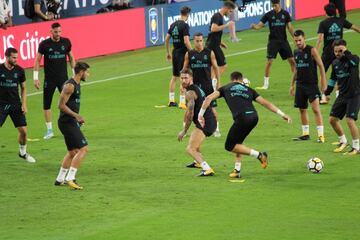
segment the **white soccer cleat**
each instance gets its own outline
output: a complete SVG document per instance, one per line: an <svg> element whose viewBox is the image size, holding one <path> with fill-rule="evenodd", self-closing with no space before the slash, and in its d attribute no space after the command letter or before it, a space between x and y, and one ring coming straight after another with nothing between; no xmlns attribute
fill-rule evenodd
<svg viewBox="0 0 360 240"><path fill-rule="evenodd" d="M221 134L219 130L216 130L213 135L215 136L213 137L221 137Z"/></svg>
<svg viewBox="0 0 360 240"><path fill-rule="evenodd" d="M50 139L55 136L54 135L54 134L53 130L48 130L44 137L42 137L46 140Z"/></svg>
<svg viewBox="0 0 360 240"><path fill-rule="evenodd" d="M19 157L24 159L26 161L30 163L35 163L36 161L31 155L27 153L25 155L21 155L19 152Z"/></svg>

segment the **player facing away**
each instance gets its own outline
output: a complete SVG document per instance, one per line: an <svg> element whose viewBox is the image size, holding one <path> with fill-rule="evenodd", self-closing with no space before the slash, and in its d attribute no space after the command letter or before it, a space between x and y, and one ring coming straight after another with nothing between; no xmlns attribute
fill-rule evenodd
<svg viewBox="0 0 360 240"><path fill-rule="evenodd" d="M58 175L55 182L56 187L67 184L72 189L80 190L84 189L75 181L77 171L80 165L88 151L88 143L80 129L80 128L85 122L84 118L79 114L80 108L80 85L81 81L85 81L89 74L89 64L82 62L77 62L74 69L75 73L73 77L65 82L60 97L58 106L60 110L60 115L58 121L58 126L64 137L66 146L68 151L64 158Z"/></svg>
<svg viewBox="0 0 360 240"><path fill-rule="evenodd" d="M54 135L52 124L52 119L51 104L56 87L60 93L64 82L68 79L67 66L67 56L69 60L72 70L75 66L75 60L71 50L72 46L69 39L61 37L62 30L59 23L53 23L51 26L51 36L39 44L38 52L35 61L33 75L34 84L36 89L40 89L39 73L40 63L43 55L44 57L44 76L45 78L43 86L43 108L47 131L43 139L51 139Z"/></svg>
<svg viewBox="0 0 360 240"><path fill-rule="evenodd" d="M236 158L234 171L229 176L235 178L240 178L242 155L249 155L259 160L261 163L262 168L266 168L268 164L267 160L268 156L266 152L259 152L244 145L243 143L246 138L258 123L258 115L252 101L256 101L271 111L281 116L282 118L290 123L291 119L288 115L284 114L281 110L262 97L253 89L245 85L242 81L243 77L240 72L233 72L231 75L231 83L223 86L207 97L203 103L198 115L198 120L202 127L206 123L206 119L204 118L204 114L212 101L218 98L224 97L227 104L232 114L234 122L230 129L226 141L225 146L225 150L235 153Z"/></svg>
<svg viewBox="0 0 360 240"><path fill-rule="evenodd" d="M302 136L293 139L296 140L310 140L309 129L309 118L307 110L309 101L312 108L317 126L318 140L319 143L325 143L323 119L320 109L320 101L321 94L318 85L317 65L319 67L320 73L320 83L322 92L326 91L326 76L324 67L318 51L313 47L306 44L304 31L300 30L296 30L294 33L294 39L297 49L294 50L294 54L296 63L296 67L291 84L290 91L290 95L295 97L294 107L299 108L302 127ZM296 84L296 91L295 88L295 82Z"/></svg>
<svg viewBox="0 0 360 240"><path fill-rule="evenodd" d="M35 163L36 161L27 151L27 124L25 115L27 112L26 78L25 74L24 69L17 64L18 55L18 51L14 48L8 48L5 52L6 59L4 63L0 65L0 129L6 120L9 115L14 125L17 129L19 133L18 139L19 145L19 156L25 160L30 163ZM19 98L19 85L20 86L21 93Z"/></svg>
<svg viewBox="0 0 360 240"><path fill-rule="evenodd" d="M191 49L190 37L189 30L189 26L186 22L191 11L191 7L183 6L180 11L181 14L180 19L171 24L165 39L166 53L166 57L168 61L172 61L172 69L173 73L170 81L169 88L169 107L176 107L178 106L175 100L176 80L180 77L180 72L183 68L184 58L186 52ZM179 107L186 110L185 94L185 90L183 90L180 83L180 102ZM173 50L170 55L170 38L172 38L173 44Z"/></svg>
<svg viewBox="0 0 360 240"><path fill-rule="evenodd" d="M186 97L187 107L184 118L185 120L185 124L183 129L178 135L178 140L181 141L186 134L192 122L194 123L195 127L191 133L188 145L186 149L187 153L194 159L194 162L186 166L193 168L197 168L201 167L202 169L198 176L211 176L215 174L213 170L204 159L200 151L201 146L206 137L211 136L214 132L216 128L216 120L214 115L210 108L207 109L203 115L205 119L206 124L202 127L198 121L198 114L206 96L205 92L198 86L193 83L193 74L191 69L183 69L180 76L183 89L186 89Z"/></svg>
<svg viewBox="0 0 360 240"><path fill-rule="evenodd" d="M295 68L295 63L292 52L291 48L287 39L286 28L290 33L293 37L294 30L291 23L291 18L289 13L281 8L280 0L271 0L272 4L273 10L268 12L263 16L258 24L251 24L252 29L258 30L264 27L267 22L269 23L269 27L270 31L267 48L267 61L265 67L265 71L264 82L263 86L255 89L265 89L265 90L269 88L270 70L274 59L276 59L278 52L283 60L287 59L290 65L291 71L294 72Z"/></svg>
<svg viewBox="0 0 360 240"><path fill-rule="evenodd" d="M337 10L338 10L339 14L340 17L345 19L346 17L346 13L345 0L329 0L330 3L333 3Z"/></svg>
<svg viewBox="0 0 360 240"><path fill-rule="evenodd" d="M205 92L206 96L211 94L214 90L212 83L211 72L213 68L216 78L220 80L220 75L219 70L214 52L208 48L204 48L204 42L202 33L196 33L194 36L194 49L188 51L185 56L184 68L190 68L193 73L193 80L194 84L201 88ZM218 120L216 126L216 130L213 135L217 137L221 136L219 128ZM214 107L216 107L216 102L214 101L211 109L216 117L216 112Z"/></svg>
<svg viewBox="0 0 360 240"><path fill-rule="evenodd" d="M359 131L356 122L358 116L360 105L360 90L359 67L359 56L353 54L347 50L346 45L347 45L345 40L340 39L334 42L334 51L336 58L332 64L332 69L331 78L328 83L328 87L325 93L328 99L336 83L339 85L339 95L335 101L331 109L329 121L339 138L340 142L334 152L343 152L348 145L346 137L339 121L345 116L348 127L349 127L352 138L352 147L350 151L345 154L355 155L360 153L359 148Z"/></svg>

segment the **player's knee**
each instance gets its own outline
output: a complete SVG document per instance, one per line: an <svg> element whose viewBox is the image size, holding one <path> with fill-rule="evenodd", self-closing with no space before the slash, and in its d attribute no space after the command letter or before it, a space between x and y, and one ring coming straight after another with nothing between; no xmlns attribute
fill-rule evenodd
<svg viewBox="0 0 360 240"><path fill-rule="evenodd" d="M80 150L83 154L87 154L89 150L88 146L85 146L80 149Z"/></svg>
<svg viewBox="0 0 360 240"><path fill-rule="evenodd" d="M346 116L346 121L349 126L353 125L357 126L355 124L355 120L353 118L347 117Z"/></svg>
<svg viewBox="0 0 360 240"><path fill-rule="evenodd" d="M195 152L196 152L196 148L193 147L189 145L186 147L186 152L191 155Z"/></svg>
<svg viewBox="0 0 360 240"><path fill-rule="evenodd" d="M334 117L330 117L329 119L329 123L332 125L336 124L338 121L338 119Z"/></svg>
<svg viewBox="0 0 360 240"><path fill-rule="evenodd" d="M25 138L23 137L27 137L27 129L24 127L20 127L19 129L18 127L20 137Z"/></svg>

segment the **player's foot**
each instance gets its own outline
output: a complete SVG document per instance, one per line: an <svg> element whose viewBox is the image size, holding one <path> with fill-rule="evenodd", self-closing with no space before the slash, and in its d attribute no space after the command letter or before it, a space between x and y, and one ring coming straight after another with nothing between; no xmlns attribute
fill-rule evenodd
<svg viewBox="0 0 360 240"><path fill-rule="evenodd" d="M210 168L209 170L201 170L200 174L196 175L200 177L209 176L213 176L215 174L214 170Z"/></svg>
<svg viewBox="0 0 360 240"><path fill-rule="evenodd" d="M354 148L353 148L348 152L344 153L344 155L356 155L360 154L360 151Z"/></svg>
<svg viewBox="0 0 360 240"><path fill-rule="evenodd" d="M269 87L264 85L264 86L254 88L257 90L268 90Z"/></svg>
<svg viewBox="0 0 360 240"><path fill-rule="evenodd" d="M310 136L308 135L302 135L302 136L294 138L291 140L298 141L303 141L310 140Z"/></svg>
<svg viewBox="0 0 360 240"><path fill-rule="evenodd" d="M175 102L169 102L168 105L168 107L176 107L179 105Z"/></svg>
<svg viewBox="0 0 360 240"><path fill-rule="evenodd" d="M325 105L329 103L327 100L325 100L321 99L320 101L320 105Z"/></svg>
<svg viewBox="0 0 360 240"><path fill-rule="evenodd" d="M241 178L240 173L240 171L237 171L235 168L229 175L230 178Z"/></svg>
<svg viewBox="0 0 360 240"><path fill-rule="evenodd" d="M189 164L185 167L190 168L201 168L200 164L196 162L193 162Z"/></svg>
<svg viewBox="0 0 360 240"><path fill-rule="evenodd" d="M77 184L76 181L77 180L69 180L68 182L67 180L67 184L71 189L78 190L83 190L83 187Z"/></svg>
<svg viewBox="0 0 360 240"><path fill-rule="evenodd" d="M21 155L19 152L19 157L24 159L25 160L30 163L35 163L36 161L31 155L27 153L25 155Z"/></svg>
<svg viewBox="0 0 360 240"><path fill-rule="evenodd" d="M48 129L50 130L47 130L47 132L43 138L46 140L50 139L55 136L54 135L54 134L52 129Z"/></svg>
<svg viewBox="0 0 360 240"><path fill-rule="evenodd" d="M182 103L180 103L179 106L180 109L186 110L187 108L186 104Z"/></svg>
<svg viewBox="0 0 360 240"><path fill-rule="evenodd" d="M325 137L323 136L319 136L317 140L318 143L325 143Z"/></svg>
<svg viewBox="0 0 360 240"><path fill-rule="evenodd" d="M66 186L67 185L67 181L66 180L62 181L59 181L55 180L54 185L57 186Z"/></svg>
<svg viewBox="0 0 360 240"><path fill-rule="evenodd" d="M261 163L261 167L264 169L267 167L268 163L267 161L268 157L267 153L265 152L260 152L258 158L258 159Z"/></svg>
<svg viewBox="0 0 360 240"><path fill-rule="evenodd" d="M236 37L234 38L230 38L230 41L234 43L236 43L240 41L242 39L240 39Z"/></svg>
<svg viewBox="0 0 360 240"><path fill-rule="evenodd" d="M340 143L336 146L338 147L334 149L334 152L337 153L343 152L349 144L347 143Z"/></svg>
<svg viewBox="0 0 360 240"><path fill-rule="evenodd" d="M213 135L215 136L213 137L221 137L221 134L219 130L216 130Z"/></svg>

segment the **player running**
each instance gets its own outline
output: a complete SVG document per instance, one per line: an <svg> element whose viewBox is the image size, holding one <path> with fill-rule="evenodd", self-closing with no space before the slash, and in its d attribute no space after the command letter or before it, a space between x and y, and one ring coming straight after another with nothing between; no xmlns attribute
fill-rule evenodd
<svg viewBox="0 0 360 240"><path fill-rule="evenodd" d="M196 125L191 134L188 145L186 149L187 153L194 159L194 162L186 166L193 168L197 168L201 167L202 169L198 176L211 176L215 174L213 170L203 158L200 149L202 144L206 137L211 136L214 132L216 128L216 120L214 115L210 108L205 111L203 115L207 123L202 127L198 121L198 114L206 96L205 92L198 86L193 83L193 74L191 69L183 69L180 76L183 89L186 89L186 96L187 108L185 114L185 124L183 129L178 135L178 140L181 141L186 134L192 122Z"/></svg>
<svg viewBox="0 0 360 240"><path fill-rule="evenodd" d="M202 127L206 123L206 119L204 118L204 114L212 101L218 98L224 97L227 104L232 114L234 122L230 129L226 141L225 146L225 150L235 153L236 158L234 171L229 176L233 178L240 178L242 155L249 155L259 160L261 163L262 168L266 168L268 164L267 160L269 155L265 152L259 152L244 145L243 143L245 139L255 127L258 122L258 115L255 108L252 103L252 101L256 101L271 111L278 114L286 121L291 122L291 118L271 103L262 97L254 90L242 83L243 75L239 72L233 72L231 75L231 83L223 86L207 97L206 98L198 114L198 120Z"/></svg>
<svg viewBox="0 0 360 240"><path fill-rule="evenodd" d="M309 129L309 119L307 111L308 106L308 102L310 103L314 114L317 127L318 138L317 142L321 143L325 143L323 120L320 108L319 100L321 95L318 85L317 65L320 70L320 83L322 91L325 91L326 87L326 79L325 70L319 54L316 48L306 44L304 31L300 30L296 30L294 33L294 38L297 48L294 52L296 64L296 69L291 84L290 91L290 95L295 97L294 107L299 108L302 127L302 136L293 139L296 140L310 140ZM295 81L296 83L296 91L294 92Z"/></svg>

